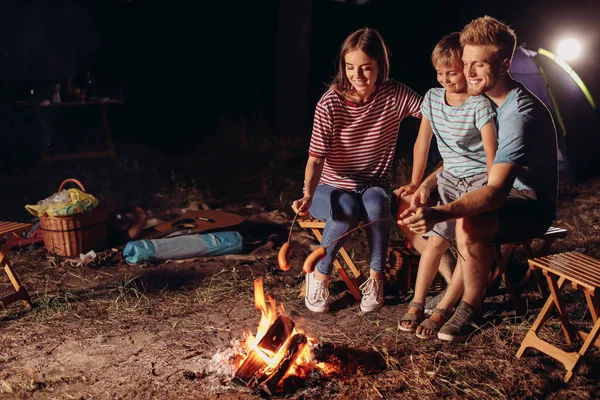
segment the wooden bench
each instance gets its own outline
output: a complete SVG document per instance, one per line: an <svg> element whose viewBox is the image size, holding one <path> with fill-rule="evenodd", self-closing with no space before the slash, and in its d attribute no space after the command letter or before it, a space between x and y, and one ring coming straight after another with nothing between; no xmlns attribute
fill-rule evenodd
<svg viewBox="0 0 600 400"><path fill-rule="evenodd" d="M20 282L17 276L13 271L9 262L8 253L9 252L14 240L17 239L19 234L27 230L31 227L31 224L27 224L14 222L8 222L0 221L0 240L6 235L8 235L7 239L0 249L0 268L4 266L4 270L10 281L13 287L15 292L1 298L0 299L0 304L3 308L17 301L21 300L27 308L31 307L30 298L29 294Z"/></svg>
<svg viewBox="0 0 600 400"><path fill-rule="evenodd" d="M359 287L365 280L365 278L350 257L343 246L338 253L342 258L349 270L348 272L336 257L333 263L335 268L338 273L347 286L352 296L359 302L361 298L361 294ZM325 222L316 219L310 218L300 219L298 221L300 227L311 230L319 242L320 244L322 241L322 232L325 226ZM303 293L305 289L303 285L301 292Z"/></svg>
<svg viewBox="0 0 600 400"><path fill-rule="evenodd" d="M600 283L600 261L586 255L576 252L568 252L549 256L535 258L528 261L531 270L541 270L546 277L550 290L550 295L541 310L537 318L523 340L516 355L519 359L528 347L535 348L564 364L567 371L564 379L565 383L569 381L580 360L588 351L592 344L600 348L600 343L596 340L600 330L599 308L595 296ZM584 293L593 323L593 327L590 332L579 331L570 323L568 314L565 309L561 291L569 281L575 288L581 289ZM577 337L585 341L577 352L567 352L540 338L538 334L549 314L555 307L558 312L566 343L571 344Z"/></svg>
<svg viewBox="0 0 600 400"><path fill-rule="evenodd" d="M505 292L509 297L515 308L518 315L523 315L525 310L523 305L519 299L519 294L511 282L507 275L507 267L510 259L516 249L522 247L527 258L530 259L548 254L551 246L556 239L565 238L569 232L565 229L556 227L550 227L542 237L507 243L497 243L493 245L494 258L496 266L490 278L487 295L491 295L495 294L494 289L499 283L501 279L504 282ZM539 289L544 294L548 293L544 287L542 277L530 268L519 282L519 286L523 286L531 277L532 273L536 279ZM532 247L532 242L537 239L542 240L542 245L536 252Z"/></svg>

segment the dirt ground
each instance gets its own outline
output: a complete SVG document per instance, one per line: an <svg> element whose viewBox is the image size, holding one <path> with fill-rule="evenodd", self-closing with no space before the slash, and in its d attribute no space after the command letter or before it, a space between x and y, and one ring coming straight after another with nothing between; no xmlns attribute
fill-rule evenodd
<svg viewBox="0 0 600 400"><path fill-rule="evenodd" d="M259 396L229 382L224 365L218 365L213 356L231 351L233 341L256 329L260 315L254 306L252 281L262 276L266 292L284 304L287 313L311 336L336 347L349 367L344 375L327 379L312 379L286 397L300 399L521 398L584 399L600 397L598 352L594 349L568 385L563 382L563 365L532 349L520 360L514 356L544 299L531 287L523 294L530 310L524 318L516 318L511 305L500 295L487 300L485 310L486 326L466 344L451 344L439 341L423 341L398 329L398 323L408 303L389 286L386 299L387 306L375 314L364 315L339 281L332 286L334 301L331 312L322 316L308 312L299 296L302 260L316 243L309 233L296 228L293 233L298 249L289 272L277 270L277 248L286 237L290 219L289 201L298 193L303 162L286 159L284 163L252 160L256 173L218 177L229 184L224 190L210 180L195 177L192 168L155 169L139 167L138 161L119 160L120 174L108 163L92 176L85 167L49 171L43 168L18 171L5 176L8 188L26 180L30 188L12 199L19 207L5 209L1 219L27 219L20 213L22 205L50 194L62 177L77 177L88 183L90 193L102 193L102 200L114 208L126 208L136 203L157 211L186 206L193 200L243 215L252 230L253 247L264 245L263 250L253 254L197 259L189 262L133 265L111 258L86 266L77 266L48 255L43 246L32 246L11 252L12 265L33 297L34 307L26 312L19 303L0 311L0 398L55 399L249 399ZM600 258L600 179L596 178L575 186L561 186L560 211L555 225L569 229L568 237L553 244L553 252L576 250ZM584 298L572 290L568 292L570 314L589 328ZM365 235L359 231L350 238L357 265L367 272ZM554 317L542 334L554 343L563 343L559 321ZM0 281L0 293L5 294L9 286L4 276ZM512 263L524 266L523 254L518 253Z"/></svg>

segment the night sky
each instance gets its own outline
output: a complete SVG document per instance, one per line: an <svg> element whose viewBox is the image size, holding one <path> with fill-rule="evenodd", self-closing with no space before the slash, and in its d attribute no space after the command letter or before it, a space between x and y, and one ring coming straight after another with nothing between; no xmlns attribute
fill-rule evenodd
<svg viewBox="0 0 600 400"><path fill-rule="evenodd" d="M281 0L218 1L211 4L207 1L79 0L6 0L0 5L3 122L0 128L9 135L20 127L5 121L11 119L12 101L24 99L33 86L38 97L49 98L54 83L64 83L66 75L91 70L100 95L125 99L127 115L119 134L162 146L175 141L181 143L217 132L224 118L250 120L257 117L273 121L280 90L302 90L305 98L296 102L300 121L295 132L279 131L276 135L309 135L313 107L334 73L336 58L341 42L352 30L365 26L378 28L391 50L391 76L422 94L437 83L429 59L432 48L443 35L460 29L473 18L487 14L506 22L517 31L518 41L534 48L541 47L554 51L557 40L564 36L577 37L584 44L582 57L570 63L590 88L596 100L600 103L600 82L597 78L600 71L600 0L471 1L457 2L432 0L415 2L411 5L395 0L348 1L318 0ZM300 52L298 39L282 36L281 24L293 26L299 14L295 10L286 20L281 17L281 4L292 4L308 11L309 56L301 63L289 58ZM294 87L295 77L302 83L302 88Z"/></svg>

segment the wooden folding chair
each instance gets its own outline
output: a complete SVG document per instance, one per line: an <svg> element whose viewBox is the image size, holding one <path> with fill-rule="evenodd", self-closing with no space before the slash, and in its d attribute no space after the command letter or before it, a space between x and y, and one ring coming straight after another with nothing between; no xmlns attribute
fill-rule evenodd
<svg viewBox="0 0 600 400"><path fill-rule="evenodd" d="M528 260L531 269L541 270L547 279L550 290L550 295L537 318L523 340L515 357L520 358L528 347L535 348L563 363L567 371L564 378L565 383L570 380L581 358L586 355L591 345L600 347L600 343L597 339L600 332L600 311L595 296L600 286L600 261L586 255L576 252L569 252L543 257ZM590 332L578 330L569 322L569 315L564 308L564 300L561 296L561 292L568 282L572 283L574 287L583 290L593 323L593 327ZM540 338L538 334L554 307L558 312L562 329L567 344L571 344L577 337L585 341L578 351L567 352Z"/></svg>
<svg viewBox="0 0 600 400"><path fill-rule="evenodd" d="M504 283L505 287L505 294L507 294L513 304L518 315L524 314L524 308L519 299L519 295L507 275L506 271L510 258L516 249L522 246L528 259L545 255L549 252L551 246L554 241L559 238L565 238L568 232L566 229L555 227L550 227L542 237L529 239L516 242L502 243L498 243L494 244L494 258L496 263L496 267L490 279L489 289L486 295L491 295L495 294L494 289L499 283L501 279ZM519 282L519 286L523 286L530 278L532 273L537 282L538 287L543 294L547 293L543 285L542 277L530 268ZM541 248L534 252L531 245L534 239L542 240Z"/></svg>
<svg viewBox="0 0 600 400"><path fill-rule="evenodd" d="M347 267L350 271L353 277L350 276L338 259L335 260L333 264L338 273L347 286L351 294L357 301L361 301L361 294L359 287L366 279L355 265L353 261L343 246L339 251L338 255L341 255ZM322 232L325 226L325 222L316 219L310 218L300 219L298 221L300 227L311 230L319 242L322 243ZM304 284L300 293L304 293L305 289Z"/></svg>
<svg viewBox="0 0 600 400"><path fill-rule="evenodd" d="M18 278L12 269L8 257L8 253L14 240L17 239L19 234L27 230L31 227L31 224L27 224L14 222L6 222L0 221L0 239L6 235L8 235L7 239L0 249L0 267L4 266L4 270L14 288L15 292L1 298L0 299L0 304L4 307L17 301L21 300L27 308L31 308L30 298L29 294L20 282Z"/></svg>

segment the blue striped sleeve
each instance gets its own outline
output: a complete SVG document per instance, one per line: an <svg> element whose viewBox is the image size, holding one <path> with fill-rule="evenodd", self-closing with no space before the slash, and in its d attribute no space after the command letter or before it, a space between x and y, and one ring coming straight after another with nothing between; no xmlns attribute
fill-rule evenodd
<svg viewBox="0 0 600 400"><path fill-rule="evenodd" d="M481 130L492 118L496 117L496 112L492 107L490 101L486 97L481 97L481 101L477 102L476 106L475 115L475 124L478 130L482 131Z"/></svg>
<svg viewBox="0 0 600 400"><path fill-rule="evenodd" d="M421 114L430 121L432 119L431 112L431 91L433 90L429 90L425 95L421 105Z"/></svg>

